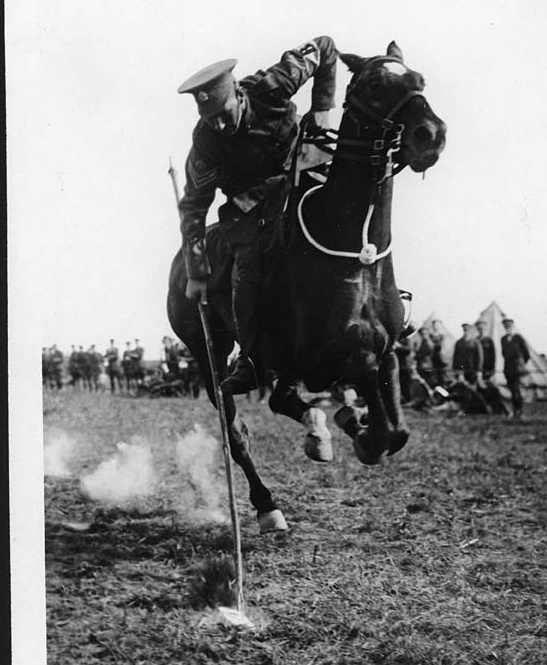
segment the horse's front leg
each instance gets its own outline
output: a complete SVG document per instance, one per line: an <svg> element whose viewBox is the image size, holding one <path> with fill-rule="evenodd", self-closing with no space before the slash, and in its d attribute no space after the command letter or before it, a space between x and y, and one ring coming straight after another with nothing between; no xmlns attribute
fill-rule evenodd
<svg viewBox="0 0 547 665"><path fill-rule="evenodd" d="M362 410L353 406L345 406L338 410L334 417L336 424L347 434L352 438L355 452L359 460L364 464L369 465L378 464L384 451L389 449L390 438L392 429L386 408L383 401L380 389L378 369L364 371L361 380L357 383L358 391L364 399L368 407L368 415L365 423L362 422Z"/></svg>
<svg viewBox="0 0 547 665"><path fill-rule="evenodd" d="M406 424L401 402L401 397L399 377L399 365L396 353L392 352L381 361L379 368L379 384L383 403L393 429L388 438L388 456L391 456L403 448L407 442L410 434Z"/></svg>
<svg viewBox="0 0 547 665"><path fill-rule="evenodd" d="M297 381L281 376L278 381L269 399L269 405L272 411L289 417L305 426L307 430L304 443L305 454L311 459L318 462L329 462L333 459L332 438L326 424L326 414L320 409L312 406L301 399L297 391Z"/></svg>

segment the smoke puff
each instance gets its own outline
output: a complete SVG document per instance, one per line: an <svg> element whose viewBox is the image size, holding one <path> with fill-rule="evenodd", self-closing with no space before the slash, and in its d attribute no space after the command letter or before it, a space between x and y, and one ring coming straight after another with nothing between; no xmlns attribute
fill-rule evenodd
<svg viewBox="0 0 547 665"><path fill-rule="evenodd" d="M193 430L183 438L179 437L177 444L177 463L181 484L181 496L178 507L179 511L189 519L199 522L217 522L224 523L228 521L223 509L226 504L225 497L225 482L219 472L219 458L220 446L217 440L206 432L199 424L195 424Z"/></svg>
<svg viewBox="0 0 547 665"><path fill-rule="evenodd" d="M152 494L155 488L156 480L152 462L152 455L148 446L140 444L127 444L122 442L117 445L117 452L109 459L104 462L92 473L81 479L81 490L90 499L113 505L125 505L139 498L143 498Z"/></svg>
<svg viewBox="0 0 547 665"><path fill-rule="evenodd" d="M73 456L75 444L64 432L45 432L44 459L44 475L54 477L69 477L71 474L68 464Z"/></svg>

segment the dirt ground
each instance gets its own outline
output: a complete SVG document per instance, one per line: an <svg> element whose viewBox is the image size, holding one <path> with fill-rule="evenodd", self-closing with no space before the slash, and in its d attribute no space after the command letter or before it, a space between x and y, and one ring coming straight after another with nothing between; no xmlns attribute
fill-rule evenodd
<svg viewBox="0 0 547 665"><path fill-rule="evenodd" d="M265 484L272 490L289 524L289 532L260 535L242 472L235 470L243 544L247 613L256 627L245 631L219 622L218 615L195 594L202 564L232 551L232 542L216 415L206 400L138 398L66 391L44 395L44 434L46 449L45 501L48 665L119 663L137 665L233 663L240 665L325 665L329 664L442 665L486 664L543 665L547 662L547 409L544 404L527 405L526 420L517 423L502 417L407 412L413 436L404 450L376 467L363 467L355 457L350 440L331 421L335 408L327 406L336 459L323 466L306 459L303 450L303 429L297 424L271 413L266 405L241 399L241 409L253 435L253 457ZM121 477L111 461L124 456L122 441L140 452L130 477ZM200 466L202 458L189 455L194 444L209 434L217 438L216 449L207 448L207 467ZM185 449L185 437L198 423L202 427Z"/></svg>

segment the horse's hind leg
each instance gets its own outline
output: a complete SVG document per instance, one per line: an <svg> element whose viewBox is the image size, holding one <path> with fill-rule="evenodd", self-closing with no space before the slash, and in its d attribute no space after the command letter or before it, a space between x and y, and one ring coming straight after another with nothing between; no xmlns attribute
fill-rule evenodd
<svg viewBox="0 0 547 665"><path fill-rule="evenodd" d="M278 381L269 399L269 405L272 411L289 417L305 426L308 430L305 438L304 449L307 456L314 461L323 462L330 462L333 458L333 453L330 433L326 425L326 414L320 409L312 406L301 399L298 394L296 381L281 376Z"/></svg>
<svg viewBox="0 0 547 665"><path fill-rule="evenodd" d="M399 372L398 359L393 351L388 356L381 361L379 369L379 384L383 403L387 414L393 428L388 437L388 456L392 455L402 449L407 442L409 437L409 431L406 426L404 415L401 405L401 395L399 379Z"/></svg>

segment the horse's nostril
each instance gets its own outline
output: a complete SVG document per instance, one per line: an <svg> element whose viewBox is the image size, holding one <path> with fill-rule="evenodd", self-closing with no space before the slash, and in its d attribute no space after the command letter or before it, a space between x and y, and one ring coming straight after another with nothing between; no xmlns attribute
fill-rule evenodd
<svg viewBox="0 0 547 665"><path fill-rule="evenodd" d="M434 131L430 127L425 125L421 125L414 130L414 138L417 143L421 145L429 144L433 142L435 137Z"/></svg>

